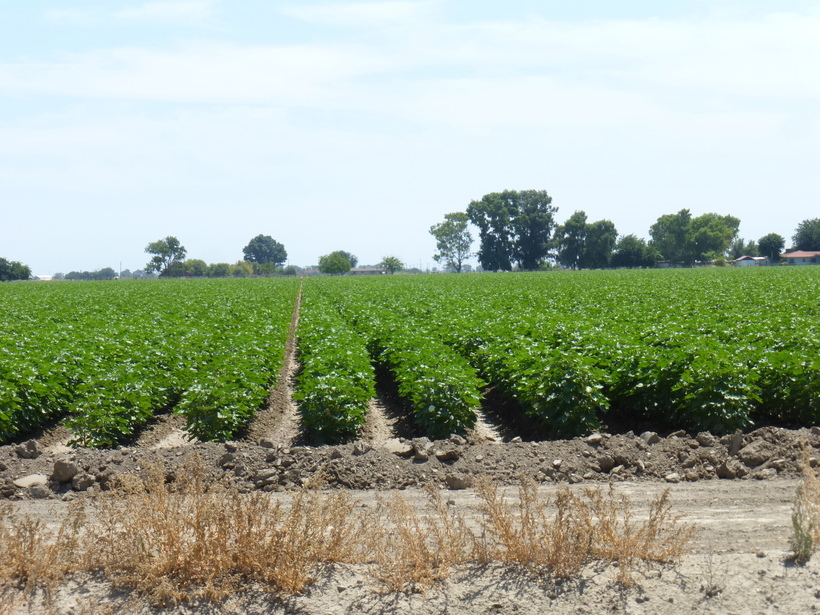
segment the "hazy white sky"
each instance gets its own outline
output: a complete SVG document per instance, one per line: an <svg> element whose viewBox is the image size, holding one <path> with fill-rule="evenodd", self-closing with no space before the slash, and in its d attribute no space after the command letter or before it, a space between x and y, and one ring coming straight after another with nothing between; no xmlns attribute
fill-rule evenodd
<svg viewBox="0 0 820 615"><path fill-rule="evenodd" d="M0 256L30 265L36 274L146 265L145 245L168 234L178 236L191 257L213 262L236 262L252 236L267 233L285 245L292 265L315 265L320 255L340 248L357 254L364 265L393 254L412 265L432 266L435 245L428 228L486 193L508 189L547 189L562 222L580 208L592 219L611 218L620 233L644 236L658 216L683 209L739 216L742 236L751 240L773 231L789 239L802 219L820 217L820 4L815 1L710 0L575 0L407 0L348 2L286 0L29 1L0 4Z"/></svg>

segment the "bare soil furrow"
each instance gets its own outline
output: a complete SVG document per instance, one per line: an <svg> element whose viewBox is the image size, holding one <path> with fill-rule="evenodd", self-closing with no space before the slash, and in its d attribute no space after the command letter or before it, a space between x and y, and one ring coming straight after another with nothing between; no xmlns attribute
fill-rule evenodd
<svg viewBox="0 0 820 615"><path fill-rule="evenodd" d="M276 388L272 389L267 406L258 412L257 415L247 428L242 440L257 443L264 439L283 446L289 446L301 442L305 439L297 406L293 398L299 366L297 354L297 334L302 296L300 287L295 304L283 361Z"/></svg>

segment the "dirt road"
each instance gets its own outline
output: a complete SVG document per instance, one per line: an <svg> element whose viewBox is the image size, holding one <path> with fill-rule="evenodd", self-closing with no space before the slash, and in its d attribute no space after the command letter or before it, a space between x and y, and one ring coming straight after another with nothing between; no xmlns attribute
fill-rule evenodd
<svg viewBox="0 0 820 615"><path fill-rule="evenodd" d="M749 615L760 613L806 614L820 610L820 565L814 560L801 567L788 560L792 507L797 479L761 480L718 480L671 484L663 482L620 482L613 488L633 503L636 520L646 516L650 502L665 489L670 489L673 510L697 529L690 552L674 565L650 565L638 572L631 587L619 585L615 567L589 566L579 577L558 583L501 566L457 568L449 578L422 593L385 594L379 591L366 566L339 565L325 569L305 595L279 600L249 589L234 602L221 605L226 613L308 613L312 614L393 613L409 614L470 613L564 614L597 613L704 613ZM132 601L99 580L87 578L71 581L48 600L48 610L58 613L76 612L83 605L93 605L91 612L149 612L147 605ZM54 528L63 519L68 503L57 499L12 501L13 510L42 520ZM479 501L473 489L442 491L445 501L477 527L480 518ZM419 510L427 504L426 492L413 488L399 491L356 491L351 494L363 508L373 506L377 497L388 498L397 493ZM176 614L201 611L197 608L179 606L162 611ZM514 501L518 492L516 487L504 487L504 496ZM559 487L551 484L538 487L541 494L552 494ZM272 492L269 497L289 501L294 494ZM42 603L33 612L46 612ZM32 612L20 604L18 612Z"/></svg>

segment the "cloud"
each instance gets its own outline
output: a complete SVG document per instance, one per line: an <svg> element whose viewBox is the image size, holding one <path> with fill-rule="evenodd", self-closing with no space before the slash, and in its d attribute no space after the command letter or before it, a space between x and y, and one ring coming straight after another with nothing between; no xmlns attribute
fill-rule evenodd
<svg viewBox="0 0 820 615"><path fill-rule="evenodd" d="M101 16L99 11L87 9L48 9L43 13L46 20L56 23L61 23L71 25L90 25L98 22Z"/></svg>
<svg viewBox="0 0 820 615"><path fill-rule="evenodd" d="M135 7L123 9L114 13L114 18L130 21L143 21L184 25L201 25L211 23L215 13L213 0L171 0L165 1L149 2Z"/></svg>
<svg viewBox="0 0 820 615"><path fill-rule="evenodd" d="M383 2L366 2L301 6L291 5L281 10L285 14L309 22L325 25L363 27L398 25L407 25L421 20L426 17L431 16L440 3L435 1L418 2L398 0Z"/></svg>
<svg viewBox="0 0 820 615"><path fill-rule="evenodd" d="M0 64L0 92L66 96L82 99L108 99L145 102L150 101L199 104L204 103L302 105L328 106L337 98L333 93L342 90L342 83L373 71L383 60L356 47L299 45L258 47L216 43L206 43L169 49L123 48L62 56L58 62L40 63Z"/></svg>
<svg viewBox="0 0 820 615"><path fill-rule="evenodd" d="M815 70L820 57L820 18L775 15L751 21L613 21L566 23L543 20L455 25L438 22L415 26L374 39L290 45L248 45L214 42L168 48L116 48L63 56L51 61L0 63L0 91L13 96L31 93L98 99L203 103L308 105L317 107L373 109L377 100L382 112L410 110L410 94L430 103L440 91L451 97L463 92L463 105L483 104L474 94L488 91L493 100L509 89L525 91L544 86L540 97L562 96L565 90L585 89L644 96L661 106L752 106L782 99L802 106L820 98L820 74ZM386 19L413 13L419 7L416 3L390 2L374 4L321 7L325 13L351 15L359 11ZM146 3L158 15L174 6L180 15L205 17L209 3Z"/></svg>

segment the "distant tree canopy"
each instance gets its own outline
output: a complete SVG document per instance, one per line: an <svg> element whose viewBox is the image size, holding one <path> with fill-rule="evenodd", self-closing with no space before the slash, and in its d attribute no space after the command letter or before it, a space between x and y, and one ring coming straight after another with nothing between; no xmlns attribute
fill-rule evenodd
<svg viewBox="0 0 820 615"><path fill-rule="evenodd" d="M247 261L239 261L230 267L230 275L233 277L237 277L242 278L251 276L254 272L253 266Z"/></svg>
<svg viewBox="0 0 820 615"><path fill-rule="evenodd" d="M173 268L175 264L184 261L187 252L176 237L170 236L163 239L149 243L144 252L154 255L150 262L146 265L146 272L157 272L162 276L173 275L175 272Z"/></svg>
<svg viewBox="0 0 820 615"><path fill-rule="evenodd" d="M485 270L494 271L499 270L510 271L515 263L523 270L536 270L548 255L552 232L555 226L554 215L557 209L551 205L552 199L545 191L528 190L524 191L507 191L484 195L480 201L472 201L467 208L468 219L479 228L479 261Z"/></svg>
<svg viewBox="0 0 820 615"><path fill-rule="evenodd" d="M242 249L246 261L260 265L269 264L276 266L280 266L286 262L287 258L287 253L283 245L275 240L270 236L260 234L253 238L246 247Z"/></svg>
<svg viewBox="0 0 820 615"><path fill-rule="evenodd" d="M404 269L404 264L401 260L394 256L387 256L382 259L378 266L388 271L389 274L393 274L397 271Z"/></svg>
<svg viewBox="0 0 820 615"><path fill-rule="evenodd" d="M643 268L654 267L660 259L660 256L655 249L648 245L645 240L634 235L630 234L619 238L616 244L610 263L612 267L619 268Z"/></svg>
<svg viewBox="0 0 820 615"><path fill-rule="evenodd" d="M331 253L331 255L337 255L342 257L346 259L349 263L351 268L355 268L358 263L358 257L352 253L341 250L338 250Z"/></svg>
<svg viewBox="0 0 820 615"><path fill-rule="evenodd" d="M112 267L106 267L102 269L94 271L71 271L66 274L55 274L54 279L78 280L89 280L112 279L118 277L117 273ZM124 277L131 277L129 276L121 276Z"/></svg>
<svg viewBox="0 0 820 615"><path fill-rule="evenodd" d="M793 246L796 250L811 251L820 251L820 218L803 220L798 226L792 238Z"/></svg>
<svg viewBox="0 0 820 615"><path fill-rule="evenodd" d="M446 213L444 222L431 226L429 233L436 239L438 253L432 257L438 262L443 262L460 274L464 261L471 256L471 248L473 239L468 229L469 218L465 212Z"/></svg>
<svg viewBox="0 0 820 615"><path fill-rule="evenodd" d="M785 246L785 239L780 235L776 233L770 233L757 240L758 248L760 255L767 257L770 261L775 262L780 261L780 255Z"/></svg>
<svg viewBox="0 0 820 615"><path fill-rule="evenodd" d="M610 220L604 220L588 223L586 214L582 211L576 211L564 224L557 227L554 242L558 249L557 257L560 264L566 267L574 269L583 268L605 268L609 266L612 254L616 244L618 235L614 225Z"/></svg>
<svg viewBox="0 0 820 615"><path fill-rule="evenodd" d="M227 263L213 263L208 266L208 277L226 277L230 276L231 272L231 266Z"/></svg>
<svg viewBox="0 0 820 615"><path fill-rule="evenodd" d="M707 262L726 255L738 232L740 222L738 218L729 215L723 216L713 213L709 213L693 218L688 209L682 209L676 214L662 215L650 228L651 244L660 254L663 259L675 264L692 265L696 261Z"/></svg>
<svg viewBox="0 0 820 615"><path fill-rule="evenodd" d="M350 261L337 251L327 255L321 256L319 260L318 268L321 273L330 274L341 274L350 271L351 267Z"/></svg>
<svg viewBox="0 0 820 615"><path fill-rule="evenodd" d="M189 259L183 262L183 274L187 276L196 277L206 277L208 274L208 265L204 260L198 259Z"/></svg>
<svg viewBox="0 0 820 615"><path fill-rule="evenodd" d="M31 279L31 269L27 266L17 261L10 261L4 258L0 258L0 281L28 280Z"/></svg>
<svg viewBox="0 0 820 615"><path fill-rule="evenodd" d="M617 243L618 235L617 231L613 222L609 220L600 220L588 224L586 228L586 240L584 252L582 258L582 267L587 268L605 268L610 266L611 259L613 251Z"/></svg>
<svg viewBox="0 0 820 615"><path fill-rule="evenodd" d="M736 238L732 243L729 249L729 255L733 260L745 256L750 256L754 257L759 256L759 248L757 243L753 240L746 241L742 238Z"/></svg>

